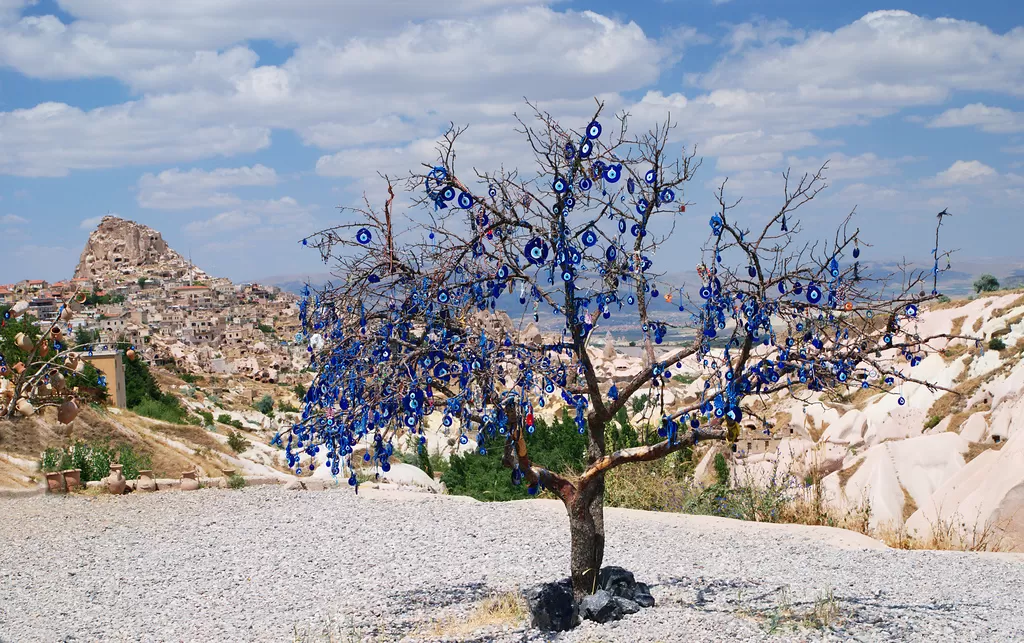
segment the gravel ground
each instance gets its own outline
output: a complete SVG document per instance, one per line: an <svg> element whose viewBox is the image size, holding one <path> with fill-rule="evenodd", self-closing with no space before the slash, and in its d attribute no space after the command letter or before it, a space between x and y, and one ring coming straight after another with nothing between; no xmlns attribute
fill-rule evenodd
<svg viewBox="0 0 1024 643"><path fill-rule="evenodd" d="M235 491L210 489L117 497L40 497L0 501L0 641L430 641L431 623L447 618L463 619L488 595L566 576L568 567L568 523L560 506L542 501L490 504L430 495L297 491L265 486ZM623 565L652 586L657 606L608 625L585 623L572 632L553 637L525 627L495 626L463 636L458 640L596 642L773 640L948 641L1024 641L1024 615L1019 608L1019 593L1024 584L1024 557L841 547L827 539L835 530L787 528L665 514L608 510L606 564ZM824 624L810 617L816 608L836 611Z"/></svg>

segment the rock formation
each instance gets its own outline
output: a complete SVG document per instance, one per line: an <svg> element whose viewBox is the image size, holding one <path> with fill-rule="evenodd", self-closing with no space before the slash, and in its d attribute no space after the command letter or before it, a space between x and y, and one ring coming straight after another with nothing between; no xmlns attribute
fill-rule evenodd
<svg viewBox="0 0 1024 643"><path fill-rule="evenodd" d="M159 274L169 277L181 276L193 269L196 278L206 277L204 272L191 267L188 261L168 246L160 233L144 225L112 216L105 216L89 238L82 253L74 274L75 278L95 279L113 275L140 274Z"/></svg>

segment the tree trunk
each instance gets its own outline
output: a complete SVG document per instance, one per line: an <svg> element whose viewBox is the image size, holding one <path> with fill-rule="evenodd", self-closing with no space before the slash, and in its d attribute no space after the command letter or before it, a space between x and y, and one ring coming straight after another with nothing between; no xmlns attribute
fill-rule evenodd
<svg viewBox="0 0 1024 643"><path fill-rule="evenodd" d="M586 487L579 490L573 499L566 505L569 517L571 545L571 576L574 594L577 600L596 591L597 579L603 560L605 537L603 516L604 480L602 475L594 478Z"/></svg>

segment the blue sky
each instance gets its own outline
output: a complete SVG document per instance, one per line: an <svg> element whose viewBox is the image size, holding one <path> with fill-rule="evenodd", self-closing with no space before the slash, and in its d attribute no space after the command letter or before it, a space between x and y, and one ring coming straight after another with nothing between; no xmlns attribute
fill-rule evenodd
<svg viewBox="0 0 1024 643"><path fill-rule="evenodd" d="M639 129L670 114L679 125L673 144L697 144L705 163L687 193L696 235L679 234L658 262L666 270L692 268L712 204L712 190L725 176L752 224L778 206L783 169L801 172L831 158L830 187L803 215L807 235L824 235L851 207L876 259L927 258L935 212L947 206L956 216L945 231L966 265L1024 266L1019 240L1024 232L1024 3L999 1L878 3L730 0L673 0L642 2L537 2L533 0L371 1L277 0L0 0L0 283L31 277L54 279L70 276L91 227L108 211L152 226L209 272L239 280L323 272L317 256L297 243L303 237L338 220L336 206L353 204L362 194L381 202L377 169L395 174L432 160L433 140L447 121L470 125L462 158L478 168L529 164L528 151L511 126L526 96L574 126L583 127L597 94L614 110L627 109Z"/></svg>

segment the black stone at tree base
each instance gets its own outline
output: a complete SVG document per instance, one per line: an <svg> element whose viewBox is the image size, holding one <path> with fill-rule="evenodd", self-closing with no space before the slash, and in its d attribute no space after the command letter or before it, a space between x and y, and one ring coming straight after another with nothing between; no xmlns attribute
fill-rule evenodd
<svg viewBox="0 0 1024 643"><path fill-rule="evenodd" d="M584 598L578 605L574 600L570 579L529 587L524 593L532 618L533 626L545 631L562 631L572 629L583 619L604 623L621 619L625 615L636 613L642 608L651 607L656 604L647 584L636 582L632 573L620 567L611 566L602 568L599 574L597 592Z"/></svg>

